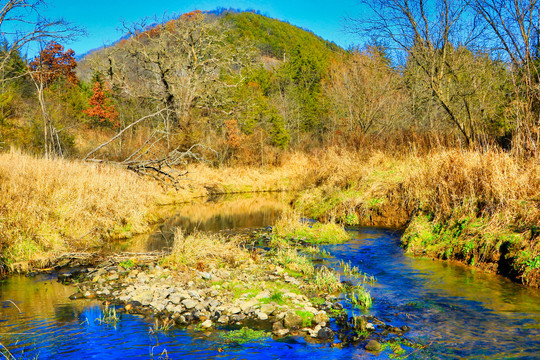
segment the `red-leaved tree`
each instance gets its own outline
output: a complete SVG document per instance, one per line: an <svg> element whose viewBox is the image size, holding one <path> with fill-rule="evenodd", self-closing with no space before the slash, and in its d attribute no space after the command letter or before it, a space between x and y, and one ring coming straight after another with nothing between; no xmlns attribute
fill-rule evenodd
<svg viewBox="0 0 540 360"><path fill-rule="evenodd" d="M120 125L118 121L118 113L115 108L111 103L103 86L100 81L96 81L93 86L93 94L89 100L90 107L82 112L89 116L98 124L107 126L119 127Z"/></svg>
<svg viewBox="0 0 540 360"><path fill-rule="evenodd" d="M76 69L77 63L75 59L75 54L73 50L69 49L65 51L63 46L52 40L44 49L40 51L39 55L30 62L30 68L33 73L33 76L39 79L39 81L47 85L64 76L70 84L77 84L77 78L74 70Z"/></svg>

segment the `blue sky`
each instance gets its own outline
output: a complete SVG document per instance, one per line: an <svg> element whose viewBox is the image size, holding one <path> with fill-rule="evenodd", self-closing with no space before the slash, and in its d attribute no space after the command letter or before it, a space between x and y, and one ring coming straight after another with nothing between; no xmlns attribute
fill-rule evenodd
<svg viewBox="0 0 540 360"><path fill-rule="evenodd" d="M51 18L61 17L68 21L86 28L88 35L65 45L71 48L79 55L117 40L123 33L118 30L124 20L128 23L147 17L185 13L196 9L205 10L211 10L222 7L227 8L252 9L259 10L264 14L310 30L322 37L344 47L358 43L359 39L343 30L345 25L344 18L357 15L361 12L361 8L357 0L321 1L289 0L260 1L238 0L223 0L219 1L209 0L190 1L170 0L96 0L92 1L62 0L49 0L47 8L44 15Z"/></svg>

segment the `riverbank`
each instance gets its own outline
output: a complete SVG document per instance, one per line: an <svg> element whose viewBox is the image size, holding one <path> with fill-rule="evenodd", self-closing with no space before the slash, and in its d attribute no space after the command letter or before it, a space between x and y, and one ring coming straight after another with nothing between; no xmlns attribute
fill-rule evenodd
<svg viewBox="0 0 540 360"><path fill-rule="evenodd" d="M9 271L22 271L49 266L63 254L102 250L108 242L148 231L151 224L158 222L165 216L163 204L176 204L198 196L251 191L299 191L293 205L299 212L322 221L334 220L349 225L379 226L405 229L403 243L410 253L459 262L503 275L529 286L540 287L540 246L538 242L540 217L540 167L536 159L518 159L505 153L444 150L419 155L413 152L400 154L353 152L335 148L314 154L290 154L282 166L269 168L246 167L230 168L215 168L200 164L190 165L178 189L166 188L151 180L139 178L130 172L107 165L91 164L76 161L40 159L17 153L0 153L0 211L2 218L0 233L3 266Z"/></svg>
<svg viewBox="0 0 540 360"><path fill-rule="evenodd" d="M315 158L307 187L295 201L295 207L307 215L320 220L335 219L346 224L400 228L405 230L402 242L408 252L417 255L457 261L505 276L529 286L540 287L540 166L536 160L517 159L505 153L445 150L421 156L410 154L395 156L379 153L364 157L349 153L329 152L319 159Z"/></svg>

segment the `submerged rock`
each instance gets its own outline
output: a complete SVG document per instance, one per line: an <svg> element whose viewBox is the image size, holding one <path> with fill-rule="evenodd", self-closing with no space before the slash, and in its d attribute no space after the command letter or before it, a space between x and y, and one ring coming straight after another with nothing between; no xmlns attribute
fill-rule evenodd
<svg viewBox="0 0 540 360"><path fill-rule="evenodd" d="M365 347L366 350L369 351L373 352L377 352L381 350L381 345L378 341L374 340L370 340Z"/></svg>
<svg viewBox="0 0 540 360"><path fill-rule="evenodd" d="M335 335L334 331L327 327L323 327L318 331L317 336L319 339L327 341L329 340L333 340Z"/></svg>

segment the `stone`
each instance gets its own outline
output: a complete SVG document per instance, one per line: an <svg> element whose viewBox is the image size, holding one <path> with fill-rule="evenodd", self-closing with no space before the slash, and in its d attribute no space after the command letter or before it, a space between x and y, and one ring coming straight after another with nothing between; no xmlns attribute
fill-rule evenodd
<svg viewBox="0 0 540 360"><path fill-rule="evenodd" d="M370 331L374 331L375 329L375 328L374 324L370 323L367 323L366 325L366 329Z"/></svg>
<svg viewBox="0 0 540 360"><path fill-rule="evenodd" d="M258 314L257 312L258 319L263 321L268 319L268 315L263 312L259 312Z"/></svg>
<svg viewBox="0 0 540 360"><path fill-rule="evenodd" d="M96 297L96 293L92 291L86 291L84 295L84 298L87 299L95 299Z"/></svg>
<svg viewBox="0 0 540 360"><path fill-rule="evenodd" d="M118 273L115 272L111 274L108 278L109 281L114 281L119 279L119 277Z"/></svg>
<svg viewBox="0 0 540 360"><path fill-rule="evenodd" d="M267 315L272 315L276 309L276 308L274 305L270 304L262 304L260 307L260 312L264 313Z"/></svg>
<svg viewBox="0 0 540 360"><path fill-rule="evenodd" d="M150 304L150 306L151 306L155 309L160 312L164 310L165 310L165 304L164 306L161 302L155 301Z"/></svg>
<svg viewBox="0 0 540 360"><path fill-rule="evenodd" d="M218 323L223 324L228 324L229 320L229 317L225 315L221 315L218 320Z"/></svg>
<svg viewBox="0 0 540 360"><path fill-rule="evenodd" d="M285 328L282 320L276 322L274 322L272 328L273 332L274 331L280 330Z"/></svg>
<svg viewBox="0 0 540 360"><path fill-rule="evenodd" d="M301 327L303 322L303 320L301 316L292 311L288 311L290 312L287 312L283 320L284 320L284 326L289 329L297 329Z"/></svg>
<svg viewBox="0 0 540 360"><path fill-rule="evenodd" d="M329 316L323 311L318 311L313 318L313 321L317 324L323 323L327 323L329 320Z"/></svg>
<svg viewBox="0 0 540 360"><path fill-rule="evenodd" d="M177 305L181 303L182 299L180 295L176 294L174 294L169 296L169 301L173 304Z"/></svg>
<svg viewBox="0 0 540 360"><path fill-rule="evenodd" d="M282 337L280 336L284 336L288 334L289 334L290 330L288 329L279 329L281 330L277 330L273 332L276 335Z"/></svg>
<svg viewBox="0 0 540 360"><path fill-rule="evenodd" d="M201 325L201 327L207 329L211 327L212 327L213 324L211 320L208 320L204 321Z"/></svg>
<svg viewBox="0 0 540 360"><path fill-rule="evenodd" d="M197 306L198 302L194 300L190 299L186 299L182 301L183 306L187 309L191 309Z"/></svg>
<svg viewBox="0 0 540 360"><path fill-rule="evenodd" d="M241 310L245 313L247 313L250 308L258 304L258 301L256 300L251 300L246 302L245 302L241 304L240 305Z"/></svg>
<svg viewBox="0 0 540 360"><path fill-rule="evenodd" d="M323 327L318 331L317 336L319 339L327 341L329 340L333 340L335 335L333 331L329 328L327 327Z"/></svg>
<svg viewBox="0 0 540 360"><path fill-rule="evenodd" d="M370 340L365 347L366 350L369 351L373 352L377 352L381 350L381 344L375 340Z"/></svg>
<svg viewBox="0 0 540 360"><path fill-rule="evenodd" d="M242 312L241 308L237 307L232 307L228 309L228 313L232 315L237 314L241 312Z"/></svg>
<svg viewBox="0 0 540 360"><path fill-rule="evenodd" d="M266 298L270 298L271 295L269 291L263 291L261 292L255 296L255 299L259 299L258 300Z"/></svg>
<svg viewBox="0 0 540 360"><path fill-rule="evenodd" d="M69 299L73 300L84 299L84 295L82 293L78 292L69 296Z"/></svg>

